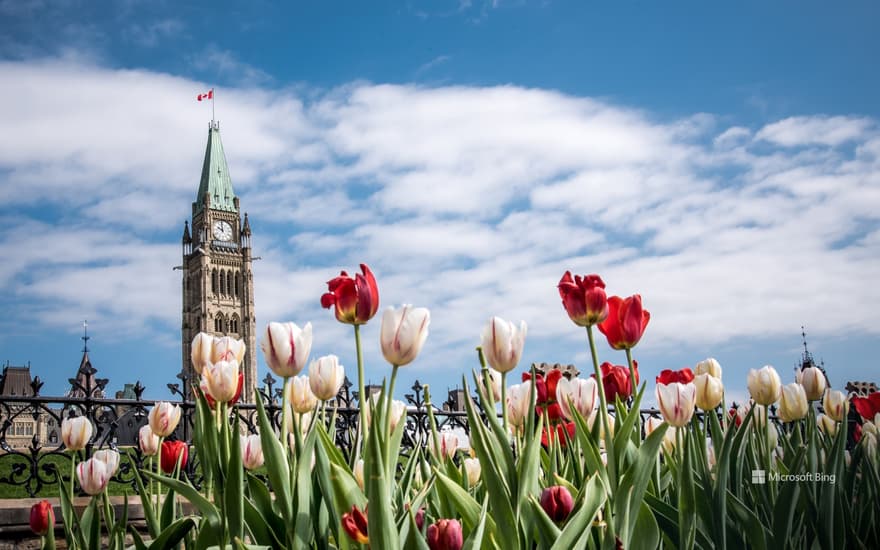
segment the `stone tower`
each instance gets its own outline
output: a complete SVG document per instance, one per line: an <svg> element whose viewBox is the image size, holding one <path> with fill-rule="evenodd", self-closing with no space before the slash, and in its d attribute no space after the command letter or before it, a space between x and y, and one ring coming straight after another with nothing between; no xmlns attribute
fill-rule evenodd
<svg viewBox="0 0 880 550"><path fill-rule="evenodd" d="M187 398L192 398L192 384L197 382L190 358L191 341L200 332L242 339L247 347L245 358L241 367L244 374L244 384L241 401L253 403L256 386L256 337L252 267L251 230L247 214L241 219L239 200L234 193L220 136L219 123L212 121L209 126L208 139L197 197L192 204L191 232L189 223L185 222L182 241L183 250L182 313L182 372L186 377L184 385Z"/></svg>

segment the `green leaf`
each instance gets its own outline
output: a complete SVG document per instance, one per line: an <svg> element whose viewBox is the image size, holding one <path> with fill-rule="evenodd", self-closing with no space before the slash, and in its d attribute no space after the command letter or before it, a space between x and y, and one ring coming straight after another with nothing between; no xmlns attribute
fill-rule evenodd
<svg viewBox="0 0 880 550"><path fill-rule="evenodd" d="M594 474L587 483L582 493L583 498L579 500L580 505L570 518L553 545L550 550L572 550L586 548L591 532L592 524L599 510L605 502L605 493L598 476Z"/></svg>
<svg viewBox="0 0 880 550"><path fill-rule="evenodd" d="M635 524L634 532L638 535L633 537L629 550L653 550L659 547L660 539L660 530L656 519L646 501L642 501Z"/></svg>
<svg viewBox="0 0 880 550"><path fill-rule="evenodd" d="M164 530L173 523L175 519L176 497L174 490L170 489L164 496L164 499L160 515L160 529Z"/></svg>
<svg viewBox="0 0 880 550"><path fill-rule="evenodd" d="M533 497L528 499L531 510L531 514L527 519L532 521L524 521L533 531L531 534L533 541L537 543L539 548L550 548L559 537L561 531L558 527L546 513L536 498Z"/></svg>
<svg viewBox="0 0 880 550"><path fill-rule="evenodd" d="M147 477L153 478L172 490L178 493L185 498L202 513L203 518L212 526L219 527L220 523L220 516L218 511L214 505L204 497L192 486L179 480L160 475L150 472L144 472Z"/></svg>
<svg viewBox="0 0 880 550"><path fill-rule="evenodd" d="M283 524L280 531L281 539L275 530L269 526L268 518L264 516L250 499L244 499L243 504L243 512L245 521L248 529L254 541L260 544L264 544L272 547L279 548L283 546L281 542L284 533ZM272 517L276 517L272 512Z"/></svg>
<svg viewBox="0 0 880 550"><path fill-rule="evenodd" d="M693 548L696 531L696 523L697 515L693 473L695 445L692 431L685 427L683 437L681 442L684 446L683 452L684 458L682 466L679 472L678 493L679 525L679 540L684 548Z"/></svg>
<svg viewBox="0 0 880 550"><path fill-rule="evenodd" d="M480 519L476 528L464 542L462 550L475 550L483 547L483 539L488 515L487 512L488 498L484 498L484 499L480 513Z"/></svg>
<svg viewBox="0 0 880 550"><path fill-rule="evenodd" d="M98 497L94 495L83 513L81 521L82 529L88 545L85 547L91 549L100 547L100 528L101 524L100 517L100 513L97 506Z"/></svg>
<svg viewBox="0 0 880 550"><path fill-rule="evenodd" d="M312 489L311 458L317 433L312 429L308 434L301 449L297 449L298 460L296 466L295 487L293 487L296 500L295 505L295 532L298 547L307 547L311 544L312 523L310 506Z"/></svg>
<svg viewBox="0 0 880 550"><path fill-rule="evenodd" d="M373 420L367 434L365 450L365 486L370 503L367 512L370 529L369 534L371 547L393 550L399 547L400 542L397 536L397 530L394 521L389 484L393 481L386 478L383 447L379 433L384 425L385 415L383 410L374 408L372 416Z"/></svg>
<svg viewBox="0 0 880 550"><path fill-rule="evenodd" d="M161 550L175 547L196 524L191 517L184 517L177 520L164 529L161 534L151 542L148 548L152 550Z"/></svg>
<svg viewBox="0 0 880 550"><path fill-rule="evenodd" d="M274 430L266 414L262 399L258 398L256 400L262 450L264 454L266 468L275 498L286 524L293 526L294 522L293 506L290 482L290 470L287 457L281 442L275 434ZM285 433L280 437L288 437Z"/></svg>
<svg viewBox="0 0 880 550"><path fill-rule="evenodd" d="M629 546L633 532L634 524L639 512L638 508L641 504L649 481L657 460L659 448L668 426L665 421L647 437L639 449L635 462L629 466L620 481L617 490L612 497L612 504L614 512L615 532L620 538L625 548Z"/></svg>
<svg viewBox="0 0 880 550"><path fill-rule="evenodd" d="M244 530L243 504L244 496L244 470L241 457L241 440L238 430L238 415L235 414L234 430L231 435L229 460L226 470L226 477L224 489L224 511L227 522L229 537L243 538Z"/></svg>
<svg viewBox="0 0 880 550"><path fill-rule="evenodd" d="M473 497L457 483L441 472L435 469L436 481L435 485L440 493L451 502L457 514L461 517L465 530L472 531L476 529L481 520L480 513L481 507ZM490 533L496 533L496 524L490 516L487 521L488 523L488 529Z"/></svg>

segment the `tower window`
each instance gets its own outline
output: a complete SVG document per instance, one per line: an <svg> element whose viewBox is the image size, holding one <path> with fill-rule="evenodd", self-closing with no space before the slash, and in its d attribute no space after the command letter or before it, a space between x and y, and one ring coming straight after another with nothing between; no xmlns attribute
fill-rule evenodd
<svg viewBox="0 0 880 550"><path fill-rule="evenodd" d="M230 320L230 332L237 334L239 333L239 319L237 315L233 315L231 319Z"/></svg>
<svg viewBox="0 0 880 550"><path fill-rule="evenodd" d="M226 279L225 272L221 270L219 274L219 288L220 294L224 294L226 289Z"/></svg>
<svg viewBox="0 0 880 550"><path fill-rule="evenodd" d="M233 277L232 272L227 272L227 295L232 296L233 296Z"/></svg>
<svg viewBox="0 0 880 550"><path fill-rule="evenodd" d="M217 270L216 269L212 271L212 272L211 284L212 294L217 295L218 278Z"/></svg>
<svg viewBox="0 0 880 550"><path fill-rule="evenodd" d="M241 276L240 272L236 272L235 277L235 284L234 293L235 297L239 297L240 294Z"/></svg>
<svg viewBox="0 0 880 550"><path fill-rule="evenodd" d="M225 333L224 326L224 320L222 314L218 313L215 319L215 323L214 330L217 333Z"/></svg>

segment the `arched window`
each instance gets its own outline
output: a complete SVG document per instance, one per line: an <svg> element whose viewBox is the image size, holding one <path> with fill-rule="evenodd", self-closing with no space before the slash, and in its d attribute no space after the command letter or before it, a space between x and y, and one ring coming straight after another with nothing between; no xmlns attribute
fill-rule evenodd
<svg viewBox="0 0 880 550"><path fill-rule="evenodd" d="M235 286L234 291L235 297L239 297L240 293L241 281L241 276L240 272L237 271L235 274Z"/></svg>
<svg viewBox="0 0 880 550"><path fill-rule="evenodd" d="M215 268L212 272L211 285L212 294L217 295L218 277L217 271Z"/></svg>
<svg viewBox="0 0 880 550"><path fill-rule="evenodd" d="M219 273L219 288L220 294L225 294L226 288L226 275L225 271L221 270Z"/></svg>
<svg viewBox="0 0 880 550"><path fill-rule="evenodd" d="M218 333L225 333L224 326L224 320L222 314L218 313L215 319L215 326L214 331Z"/></svg>
<svg viewBox="0 0 880 550"><path fill-rule="evenodd" d="M239 332L239 318L237 314L234 314L230 320L230 332L233 333L238 334Z"/></svg>
<svg viewBox="0 0 880 550"><path fill-rule="evenodd" d="M233 296L233 276L232 272L227 272L227 295L232 296Z"/></svg>

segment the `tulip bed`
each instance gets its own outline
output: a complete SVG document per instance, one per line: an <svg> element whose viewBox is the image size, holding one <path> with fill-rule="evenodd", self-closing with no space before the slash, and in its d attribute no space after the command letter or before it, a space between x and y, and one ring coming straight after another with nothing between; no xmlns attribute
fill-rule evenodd
<svg viewBox="0 0 880 550"><path fill-rule="evenodd" d="M183 444L161 440L174 431L180 412L171 404L157 404L140 436L141 450L160 459L139 478L149 537L130 530L137 548L364 548L384 549L655 548L880 548L880 481L877 448L880 394L852 399L830 388L820 370L803 369L794 383L783 386L772 366L749 372L750 403L727 412L720 364L710 358L687 370L658 372L653 387L662 417L644 420L638 412L649 386L641 381L633 352L651 320L639 297L607 297L600 276L573 277L567 272L558 285L564 309L585 334L592 361L593 376L569 380L558 371L520 373L520 383L508 385L507 376L516 372L526 338L526 325L491 318L478 349L479 370L463 382L467 396L474 387L480 399L466 401L472 453L463 454L450 434L438 432L431 411L429 388L425 390L431 432L425 446L401 456L404 406L392 398L398 368L416 360L428 332L429 312L422 308L389 308L382 317L379 344L392 369L383 391L364 403L350 454L333 444L335 415L322 403L336 394L343 378L338 359L330 355L313 361L303 377L311 346L311 325L270 323L261 341L267 365L285 380L282 429L277 433L258 398L259 436L243 437L234 411L243 343L201 335L193 342L193 365L201 374L194 442L206 478L200 492L177 474L189 451ZM113 548L122 548L127 518L114 518L104 490L114 458L102 455L76 466L81 489L96 496L80 518L70 508L71 487L60 487L69 547L95 548L103 530ZM360 395L364 395L360 328L378 312L379 289L370 270L364 265L359 275L334 277L320 302L354 328ZM604 335L612 353L622 351L625 364L600 363L594 328ZM846 415L851 402L862 418L849 450ZM32 513L32 527L45 534L53 519L43 506ZM73 447L89 440L81 426L66 433ZM177 495L189 501L199 514L182 515ZM770 405L778 406L778 420L769 416ZM45 547L54 545L49 528Z"/></svg>

